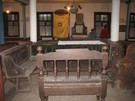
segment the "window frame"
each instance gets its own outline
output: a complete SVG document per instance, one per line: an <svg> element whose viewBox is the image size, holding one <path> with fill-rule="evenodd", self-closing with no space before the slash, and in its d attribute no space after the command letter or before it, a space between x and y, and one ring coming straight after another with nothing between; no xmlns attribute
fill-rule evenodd
<svg viewBox="0 0 135 101"><path fill-rule="evenodd" d="M96 26L97 22L101 23L101 26L98 27L101 27L100 31L101 31L102 27L106 24L104 23L107 23L109 32L110 34L111 22L111 12L94 12L94 27L96 30L97 31L97 25ZM103 19L103 21L101 21L101 15L105 15L109 17L108 18L107 21ZM99 15L100 19L99 17L99 20L95 19L98 18L95 16ZM99 36L100 34L100 32L97 32L98 33Z"/></svg>
<svg viewBox="0 0 135 101"><path fill-rule="evenodd" d="M20 27L19 16L19 12L11 12L9 13L3 12L4 28L4 31L5 35L4 33L5 37L19 37L20 35ZM9 32L9 28L8 27L11 26L17 26L17 32L19 32L14 35L10 35ZM13 20L8 20L8 15L12 15L11 14L17 17L17 20L16 18ZM12 25L8 25L9 23L14 24ZM17 22L17 23L16 24L16 22Z"/></svg>
<svg viewBox="0 0 135 101"><path fill-rule="evenodd" d="M128 39L135 39L135 34L133 38L131 35L131 29L133 28L135 31L135 12L131 12L133 13L130 13L130 19L129 30ZM133 20L132 22L131 16L133 16ZM132 26L131 27L131 25L132 25ZM133 34L134 34L134 33L133 32Z"/></svg>
<svg viewBox="0 0 135 101"><path fill-rule="evenodd" d="M52 41L53 37L53 12L37 12L37 38L38 40L42 40L42 38L51 38ZM47 37L46 32L44 36L43 37L40 33L40 26L51 26L51 30L49 31L51 31L51 35L48 35ZM44 20L40 20L40 18L39 18L41 14L51 14L51 20L46 19L48 20L46 20L42 19ZM40 25L40 22L42 22L46 25ZM47 22L50 22L51 25L47 25Z"/></svg>

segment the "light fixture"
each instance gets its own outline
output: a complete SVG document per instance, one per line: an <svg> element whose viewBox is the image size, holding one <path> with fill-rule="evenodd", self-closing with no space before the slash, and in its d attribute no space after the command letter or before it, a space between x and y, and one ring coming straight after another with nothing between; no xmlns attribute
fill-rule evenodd
<svg viewBox="0 0 135 101"><path fill-rule="evenodd" d="M74 2L70 3L72 4L68 3L63 7L73 14L76 14L80 8L81 9L82 9L81 5L77 2L75 2L75 0L72 1Z"/></svg>
<svg viewBox="0 0 135 101"><path fill-rule="evenodd" d="M71 5L68 3L64 6L65 10L66 8L69 12L71 8Z"/></svg>
<svg viewBox="0 0 135 101"><path fill-rule="evenodd" d="M6 13L10 13L9 8L8 10L7 8Z"/></svg>

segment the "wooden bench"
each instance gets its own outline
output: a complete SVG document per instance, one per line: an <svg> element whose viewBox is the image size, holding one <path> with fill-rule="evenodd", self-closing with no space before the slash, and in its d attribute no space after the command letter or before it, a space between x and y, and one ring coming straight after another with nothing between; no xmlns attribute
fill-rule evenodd
<svg viewBox="0 0 135 101"><path fill-rule="evenodd" d="M21 44L16 46L15 46L11 48L1 52L0 54L2 58L2 68L5 73L6 77L6 79L14 79L16 86L16 91L20 91L19 88L19 82L20 84L19 80L22 78L28 78L30 84L30 88L29 92L31 89L32 88L30 75L36 67L36 63L35 59L31 56L30 45L31 44Z"/></svg>
<svg viewBox="0 0 135 101"><path fill-rule="evenodd" d="M108 56L107 52L104 51L100 53L100 52L93 50L95 51L90 51L87 49L64 49L56 50L56 52L52 52L43 54L41 53L42 49L43 48L39 46L37 49L39 53L37 55L37 66L39 69L40 70L39 75L39 81L38 79L39 85L39 95L41 99L41 101L48 101L48 96L51 95L96 95L98 100L104 101L106 96L107 90L107 78L105 69L108 64ZM70 71L71 68L76 68L75 71ZM83 70L80 68L85 68L88 70L84 71L80 71ZM82 61L84 61L87 63L82 62L85 65L81 65L81 60ZM53 72L47 70L51 67ZM76 61L76 65L71 63L75 61ZM59 70L61 68L64 70Z"/></svg>
<svg viewBox="0 0 135 101"><path fill-rule="evenodd" d="M4 86L5 76L3 71L2 70L2 66L1 55L0 58L0 101L4 101L5 97L4 99ZM0 52L4 51L5 50L14 46L19 45L16 43L4 43L6 44L1 44L0 47Z"/></svg>
<svg viewBox="0 0 135 101"><path fill-rule="evenodd" d="M118 78L120 82L119 81L119 86L122 88L126 88L124 87L128 88L132 87L135 77L135 43L131 44L127 47L127 48L125 57L120 60L117 65L118 67Z"/></svg>

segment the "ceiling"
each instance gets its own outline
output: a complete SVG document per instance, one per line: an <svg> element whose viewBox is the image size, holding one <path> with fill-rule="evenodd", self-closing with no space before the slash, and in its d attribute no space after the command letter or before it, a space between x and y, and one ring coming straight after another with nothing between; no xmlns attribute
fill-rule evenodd
<svg viewBox="0 0 135 101"><path fill-rule="evenodd" d="M112 0L75 0L76 2L85 3L109 3L110 2L111 4ZM37 0L38 3L60 3L73 2L73 0ZM11 2L20 1L25 2L29 2L29 0L1 0L4 2ZM121 0L121 2L125 2L129 0ZM130 0L133 2L135 2L135 0Z"/></svg>

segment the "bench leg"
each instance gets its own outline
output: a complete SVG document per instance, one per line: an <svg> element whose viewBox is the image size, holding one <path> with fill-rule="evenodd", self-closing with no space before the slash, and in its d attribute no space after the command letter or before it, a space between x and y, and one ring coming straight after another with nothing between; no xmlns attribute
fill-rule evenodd
<svg viewBox="0 0 135 101"><path fill-rule="evenodd" d="M30 92L31 90L33 93L32 81L30 75L28 78L30 88Z"/></svg>
<svg viewBox="0 0 135 101"><path fill-rule="evenodd" d="M25 92L29 91L27 92L32 91L33 92L32 84L31 77L29 76L27 77L23 77L16 78L16 93L20 92L19 91ZM20 82L20 79L23 78L27 78L28 80L29 85L29 89L27 90L20 90L19 88L21 80Z"/></svg>
<svg viewBox="0 0 135 101"><path fill-rule="evenodd" d="M105 96L101 96L101 97L100 101L105 101Z"/></svg>
<svg viewBox="0 0 135 101"><path fill-rule="evenodd" d="M101 99L100 101L105 101L105 99Z"/></svg>
<svg viewBox="0 0 135 101"><path fill-rule="evenodd" d="M16 93L18 93L19 85L19 78L16 78Z"/></svg>
<svg viewBox="0 0 135 101"><path fill-rule="evenodd" d="M103 98L99 95L96 95L97 99L97 101L105 101L105 98Z"/></svg>
<svg viewBox="0 0 135 101"><path fill-rule="evenodd" d="M41 101L48 101L48 96L45 96L41 98Z"/></svg>
<svg viewBox="0 0 135 101"><path fill-rule="evenodd" d="M100 96L98 95L96 95L97 101L100 101Z"/></svg>

